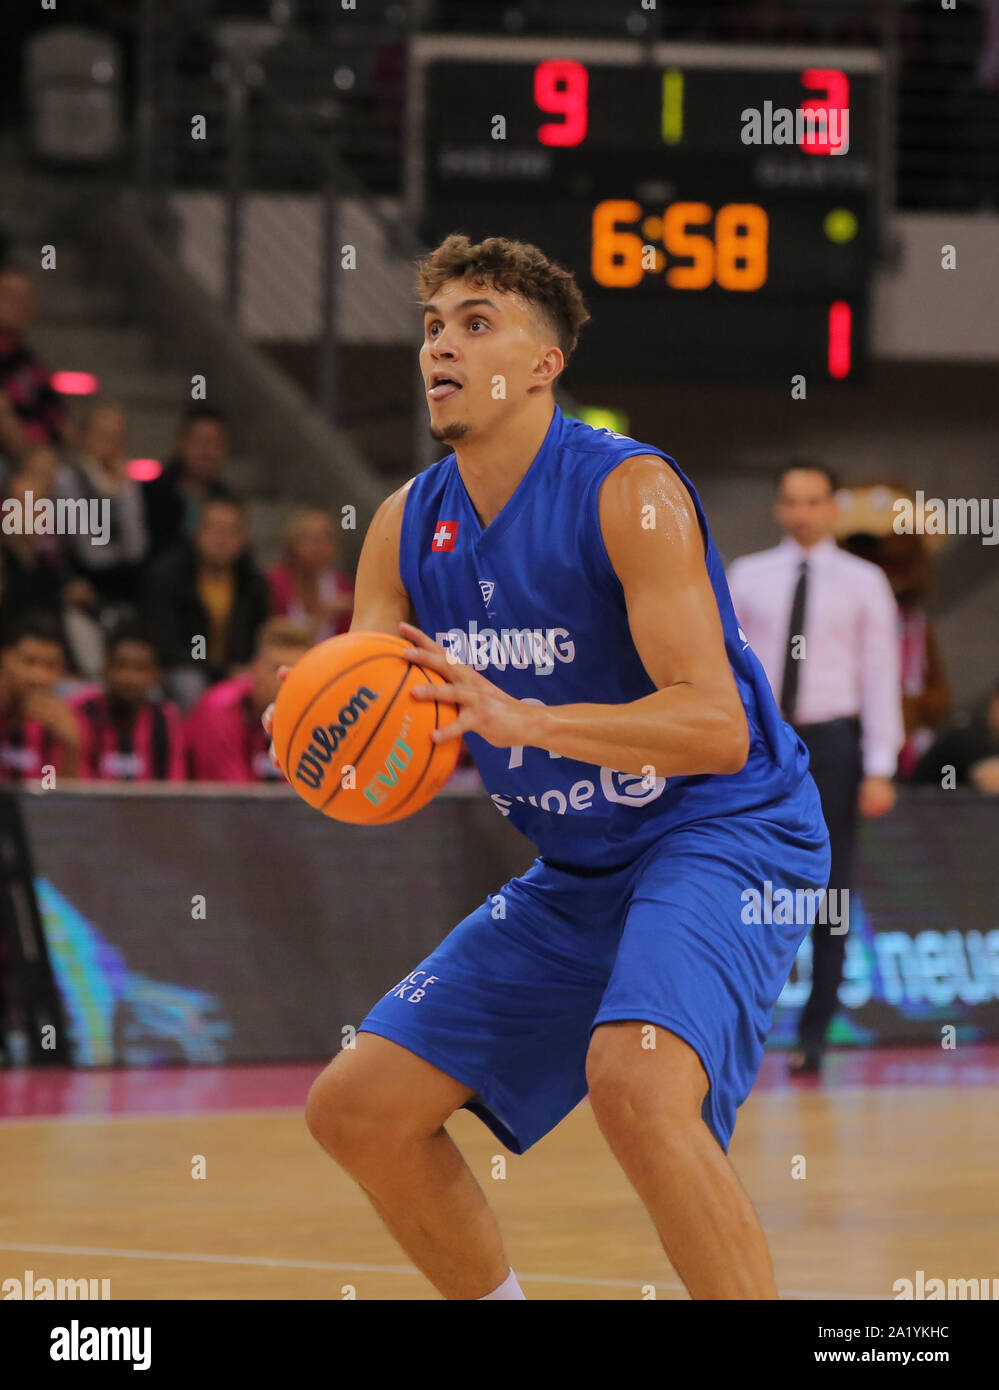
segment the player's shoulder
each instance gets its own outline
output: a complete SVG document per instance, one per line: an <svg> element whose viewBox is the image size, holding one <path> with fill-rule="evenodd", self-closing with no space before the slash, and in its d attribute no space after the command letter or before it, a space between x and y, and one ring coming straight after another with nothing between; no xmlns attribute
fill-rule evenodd
<svg viewBox="0 0 999 1390"><path fill-rule="evenodd" d="M387 496L376 510L373 521L385 526L399 527L409 499L425 499L440 491L446 486L454 456L452 455L431 465L411 477Z"/></svg>
<svg viewBox="0 0 999 1390"><path fill-rule="evenodd" d="M595 457L602 461L612 457L623 461L631 457L661 458L660 454L653 446L607 427L596 427L573 417L565 417L561 442L563 450L573 455L588 458Z"/></svg>
<svg viewBox="0 0 999 1390"><path fill-rule="evenodd" d="M401 529L403 516L408 499L414 487L423 475L418 473L387 495L375 510L369 528L369 535L380 536L391 534L398 536Z"/></svg>
<svg viewBox="0 0 999 1390"><path fill-rule="evenodd" d="M634 565L645 566L653 559L669 559L670 563L686 564L694 552L702 558L705 536L692 492L669 460L660 455L639 452L627 455L605 473L598 492L598 512L600 531L609 556L619 577Z"/></svg>
<svg viewBox="0 0 999 1390"><path fill-rule="evenodd" d="M675 461L655 446L607 428L596 428L576 419L567 419L563 440L563 460L567 461L574 475L573 482L581 485L588 478L600 478L601 499L608 500L617 491L631 492L637 488L653 488L686 499L688 492Z"/></svg>
<svg viewBox="0 0 999 1390"><path fill-rule="evenodd" d="M600 488L600 506L602 514L616 505L630 510L634 505L661 502L687 514L694 514L689 490L670 460L656 453L642 452L648 446L636 445L636 452L622 455L606 472Z"/></svg>

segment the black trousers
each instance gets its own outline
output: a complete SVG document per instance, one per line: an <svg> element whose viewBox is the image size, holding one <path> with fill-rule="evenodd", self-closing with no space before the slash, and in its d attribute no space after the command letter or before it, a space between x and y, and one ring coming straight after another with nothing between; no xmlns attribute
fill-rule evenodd
<svg viewBox="0 0 999 1390"><path fill-rule="evenodd" d="M817 921L812 930L813 960L812 990L798 1023L798 1041L803 1048L822 1048L837 1005L837 994L842 978L846 939L843 927L848 921L840 894L851 887L858 817L857 802L862 773L861 732L859 719L845 718L817 724L794 726L810 753L810 769L818 789L830 838L831 864L828 890L837 890L837 898L821 916L835 920Z"/></svg>

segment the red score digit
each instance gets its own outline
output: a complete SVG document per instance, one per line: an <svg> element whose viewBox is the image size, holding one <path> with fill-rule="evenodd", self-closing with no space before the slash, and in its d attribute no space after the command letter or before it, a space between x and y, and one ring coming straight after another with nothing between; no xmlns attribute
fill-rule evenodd
<svg viewBox="0 0 999 1390"><path fill-rule="evenodd" d="M551 59L542 62L534 69L534 100L540 110L553 114L561 114L565 119L561 122L550 122L538 127L538 141L544 145L555 147L577 146L584 140L588 127L588 72L585 66L574 60Z"/></svg>
<svg viewBox="0 0 999 1390"><path fill-rule="evenodd" d="M837 301L828 306L827 363L829 374L833 379L842 380L851 373L852 316L851 306L845 301Z"/></svg>
<svg viewBox="0 0 999 1390"><path fill-rule="evenodd" d="M805 137L798 146L805 153L813 155L830 155L845 152L849 142L847 122L849 118L849 80L843 70L811 68L803 71L800 78L802 86L810 90L821 90L823 97L810 97L802 101L800 110L813 112L819 138L812 138L806 129ZM837 122L831 123L829 114L833 111L839 112ZM838 143L834 146L830 140L830 134L837 133Z"/></svg>

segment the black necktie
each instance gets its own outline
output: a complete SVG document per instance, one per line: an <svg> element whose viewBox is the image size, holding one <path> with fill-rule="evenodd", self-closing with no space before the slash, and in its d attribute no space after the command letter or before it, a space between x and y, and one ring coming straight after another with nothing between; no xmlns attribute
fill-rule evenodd
<svg viewBox="0 0 999 1390"><path fill-rule="evenodd" d="M793 723L798 690L800 661L792 654L795 640L803 636L803 626L807 592L808 565L806 560L801 560L799 574L793 597L786 647L785 660L781 686L780 705L782 716L789 723Z"/></svg>

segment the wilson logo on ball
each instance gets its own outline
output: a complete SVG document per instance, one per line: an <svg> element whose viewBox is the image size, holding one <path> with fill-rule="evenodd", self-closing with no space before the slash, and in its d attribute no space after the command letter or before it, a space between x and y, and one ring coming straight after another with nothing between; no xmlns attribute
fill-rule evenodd
<svg viewBox="0 0 999 1390"><path fill-rule="evenodd" d="M372 692L368 686L362 686L354 694L349 701L339 712L335 721L325 726L318 726L313 729L309 745L299 756L295 777L314 790L320 787L325 775L326 767L331 761L334 753L346 735L349 728L356 724L361 714L366 712L371 703L379 698L380 692Z"/></svg>

